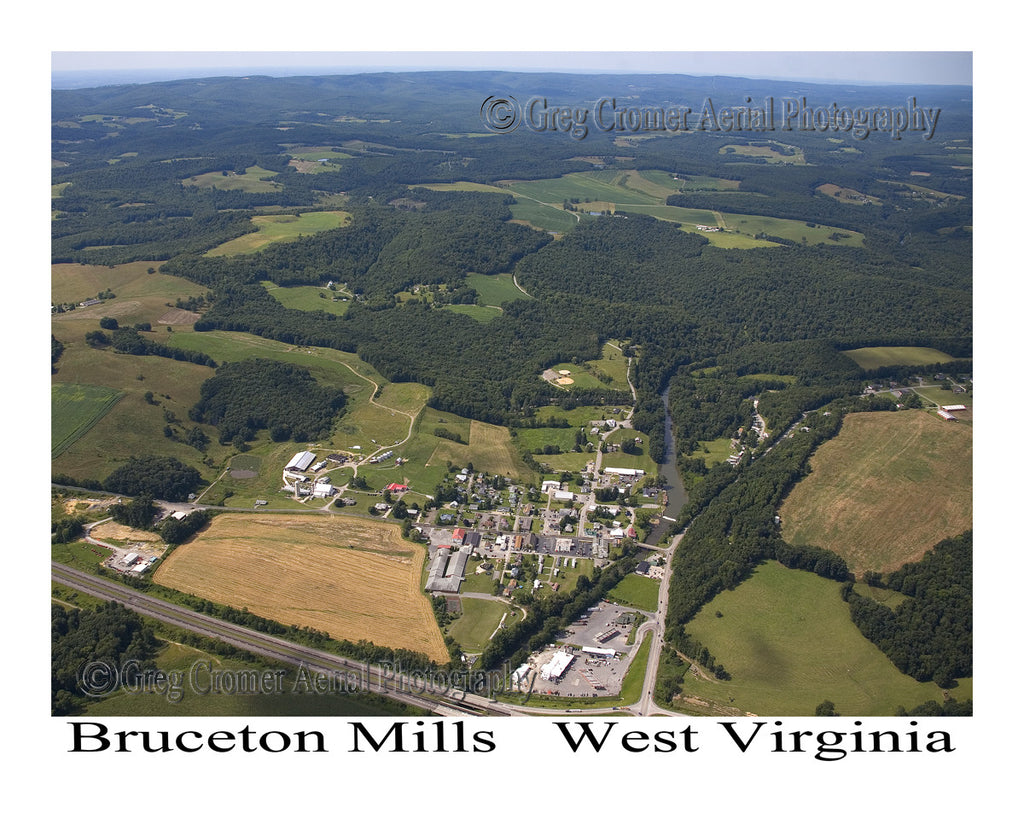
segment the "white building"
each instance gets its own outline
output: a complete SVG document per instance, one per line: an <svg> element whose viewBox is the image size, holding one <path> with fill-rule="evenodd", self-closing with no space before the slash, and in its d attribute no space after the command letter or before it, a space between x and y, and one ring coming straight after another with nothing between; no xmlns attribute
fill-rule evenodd
<svg viewBox="0 0 1024 819"><path fill-rule="evenodd" d="M541 679L548 681L556 681L560 680L575 658L572 654L562 651L557 651L550 661L541 667Z"/></svg>

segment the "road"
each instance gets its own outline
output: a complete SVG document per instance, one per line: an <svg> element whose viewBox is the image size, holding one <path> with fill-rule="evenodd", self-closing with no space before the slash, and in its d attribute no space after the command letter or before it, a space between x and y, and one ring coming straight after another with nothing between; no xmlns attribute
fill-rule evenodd
<svg viewBox="0 0 1024 819"><path fill-rule="evenodd" d="M258 655L294 666L304 665L314 674L341 675L358 680L366 690L446 716L486 715L493 716L508 716L511 710L486 698L449 687L439 688L420 678L388 671L378 666L363 663L289 641L217 619L164 601L120 584L52 562L51 575L53 581L103 600L115 601L140 614L210 638L220 640Z"/></svg>

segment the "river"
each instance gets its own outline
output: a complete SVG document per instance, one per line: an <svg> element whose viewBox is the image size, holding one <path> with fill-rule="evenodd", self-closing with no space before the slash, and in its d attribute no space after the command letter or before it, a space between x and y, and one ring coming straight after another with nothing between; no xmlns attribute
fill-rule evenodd
<svg viewBox="0 0 1024 819"><path fill-rule="evenodd" d="M656 545L672 526L688 499L677 465L676 454L676 447L669 410L668 391L667 386L661 395L665 411L664 433L665 443L665 462L659 466L659 473L664 483L667 494L667 501L664 514L644 542L650 545Z"/></svg>

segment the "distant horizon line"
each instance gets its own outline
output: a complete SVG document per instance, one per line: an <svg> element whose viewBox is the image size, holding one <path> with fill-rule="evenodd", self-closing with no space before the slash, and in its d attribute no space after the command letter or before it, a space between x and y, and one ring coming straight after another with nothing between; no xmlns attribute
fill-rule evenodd
<svg viewBox="0 0 1024 819"><path fill-rule="evenodd" d="M343 65L327 67L310 65L280 66L255 65L251 66L197 66L193 68L167 67L125 68L64 68L51 70L51 90L75 90L114 84L144 84L158 77L166 81L211 78L258 76L277 78L391 73L395 74L452 72L467 73L552 74L580 75L717 77L778 82L802 82L829 85L843 84L861 86L929 86L973 88L973 82L929 82L917 80L871 80L761 74L697 73L686 71L630 69L597 69L557 67L494 67L382 65ZM117 83L101 82L94 84L70 83L77 79L97 81L103 78L118 79ZM132 81L124 77L138 77Z"/></svg>

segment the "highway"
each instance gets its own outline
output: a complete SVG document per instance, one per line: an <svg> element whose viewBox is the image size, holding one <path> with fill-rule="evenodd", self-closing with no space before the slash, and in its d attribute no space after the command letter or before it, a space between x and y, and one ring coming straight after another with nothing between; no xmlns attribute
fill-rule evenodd
<svg viewBox="0 0 1024 819"><path fill-rule="evenodd" d="M303 665L313 674L322 673L329 677L345 675L347 679L357 678L366 690L445 716L465 716L470 715L507 716L512 713L510 709L481 696L448 687L441 688L420 677L399 673L298 644L237 625L166 602L123 585L76 570L56 562L51 562L51 576L53 581L103 600L113 600L142 615L230 644L266 658L296 666Z"/></svg>

